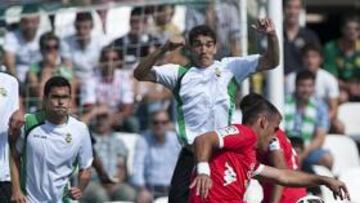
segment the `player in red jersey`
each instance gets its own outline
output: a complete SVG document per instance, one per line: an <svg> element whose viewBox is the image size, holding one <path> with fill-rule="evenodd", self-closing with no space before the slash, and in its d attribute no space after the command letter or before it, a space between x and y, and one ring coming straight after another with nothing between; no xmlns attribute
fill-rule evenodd
<svg viewBox="0 0 360 203"><path fill-rule="evenodd" d="M341 199L350 198L345 185L343 182L327 177L308 174L292 170L279 169L259 164L256 157L256 151L259 150L265 151L271 138L278 129L279 124L281 120L281 116L277 109L271 103L267 102L261 102L254 107L250 108L243 112L243 125L234 125L198 136L195 140L195 144L194 148L197 161L197 173L190 187L191 189L189 203L242 203L244 194L250 178L254 177L262 181L266 180L273 183L294 187L308 187L318 185L324 185L328 187L332 190L335 196L339 196Z"/></svg>
<svg viewBox="0 0 360 203"><path fill-rule="evenodd" d="M278 130L270 141L270 142L266 151L258 151L257 156L257 160L263 164L275 167L275 168L284 169L299 170L299 159L297 154L290 141L282 130ZM305 188L295 188L285 187L267 182L260 182L263 188L264 195L263 202L270 203L295 203L307 194ZM243 98L240 106L240 110L245 111L255 105L259 102L266 102L266 100L260 95L252 93Z"/></svg>

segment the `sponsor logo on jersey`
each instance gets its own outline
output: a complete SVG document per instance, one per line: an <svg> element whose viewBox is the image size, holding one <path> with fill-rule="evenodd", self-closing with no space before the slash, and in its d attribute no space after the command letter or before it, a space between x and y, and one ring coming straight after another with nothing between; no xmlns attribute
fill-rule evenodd
<svg viewBox="0 0 360 203"><path fill-rule="evenodd" d="M224 186L226 186L236 181L237 181L237 175L231 165L227 162L225 163L224 180Z"/></svg>
<svg viewBox="0 0 360 203"><path fill-rule="evenodd" d="M217 131L218 134L222 137L226 137L226 136L239 134L239 130L234 126L230 126L228 127L222 128L218 130Z"/></svg>
<svg viewBox="0 0 360 203"><path fill-rule="evenodd" d="M70 133L67 133L65 139L65 140L67 143L71 143L72 141L72 137Z"/></svg>
<svg viewBox="0 0 360 203"><path fill-rule="evenodd" d="M5 97L7 96L7 90L5 88L1 87L0 88L0 96Z"/></svg>

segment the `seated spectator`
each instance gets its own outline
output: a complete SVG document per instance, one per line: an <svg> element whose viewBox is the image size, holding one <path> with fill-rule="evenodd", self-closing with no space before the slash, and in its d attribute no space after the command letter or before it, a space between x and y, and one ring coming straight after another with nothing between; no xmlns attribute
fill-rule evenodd
<svg viewBox="0 0 360 203"><path fill-rule="evenodd" d="M333 160L332 155L327 151L322 148L325 137L329 127L329 122L327 109L327 105L321 100L315 99L314 95L315 83L315 75L309 71L305 70L298 73L296 77L296 84L295 93L287 96L285 103L285 109L284 116L286 133L292 141L300 140L301 142L300 148L298 142L293 142L294 147L300 149L299 159L305 169L314 164L322 165L330 169L332 168Z"/></svg>
<svg viewBox="0 0 360 203"><path fill-rule="evenodd" d="M85 82L81 89L81 104L91 110L82 117L87 122L93 118L93 115L97 110L101 106L109 109L110 113L111 113L112 123L116 130L131 132L139 132L138 120L133 115L133 111L134 95L132 79L128 71L122 69L122 54L111 47L106 47L101 51L100 63L93 77Z"/></svg>
<svg viewBox="0 0 360 203"><path fill-rule="evenodd" d="M93 27L93 20L90 12L81 12L76 15L75 25L76 33L65 38L62 44L61 49L61 54L66 64L70 64L73 68L76 77L81 85L87 80L92 77L97 63L99 59L100 52L103 46L101 39L95 37L91 35L91 31Z"/></svg>
<svg viewBox="0 0 360 203"><path fill-rule="evenodd" d="M40 35L38 31L39 28L40 18L38 14L38 9L31 9L25 6L22 12L25 16L21 18L19 28L12 32L7 33L4 40L4 45L3 47L5 52L4 57L4 64L7 68L7 71L18 78L21 83L24 83L26 78L26 74L31 64L35 63L41 60L41 55L39 49L39 37Z"/></svg>
<svg viewBox="0 0 360 203"><path fill-rule="evenodd" d="M186 27L186 32L189 32L194 26L205 24L209 26L214 30L215 30L218 37L217 42L218 48L216 58L219 59L229 56L240 56L241 52L240 41L241 34L240 29L240 17L238 8L236 7L236 3L229 1L215 0L208 4L201 4L194 6L188 7L186 11L186 19L185 23Z"/></svg>
<svg viewBox="0 0 360 203"><path fill-rule="evenodd" d="M145 11L145 7L136 7L132 9L130 17L130 31L124 36L115 40L113 43L116 48L123 51L125 62L130 65L132 65L136 63L140 57L146 56L156 44L158 44L157 40L147 32L148 22L148 15Z"/></svg>
<svg viewBox="0 0 360 203"><path fill-rule="evenodd" d="M26 91L28 97L36 99L30 101L30 106L35 107L40 107L40 104L38 104L38 98L42 98L42 90L47 80L54 76L61 76L65 78L71 82L72 90L72 94L73 104L75 104L75 90L76 88L75 81L72 70L64 64L61 61L59 52L60 42L59 38L52 32L44 33L40 38L40 43L39 43L42 60L39 62L31 65L29 70L27 74L27 86L29 91L30 92ZM77 106L71 106L74 108Z"/></svg>
<svg viewBox="0 0 360 203"><path fill-rule="evenodd" d="M302 52L302 60L304 65L304 69L312 72L316 76L315 83L315 96L320 99L327 103L329 108L329 118L331 122L331 126L332 132L339 134L344 134L344 127L342 123L337 119L337 113L339 97L339 85L336 78L331 74L325 70L321 69L322 57L321 47L316 44L308 44L303 47ZM295 91L295 79L298 72L294 72L287 75L286 79L286 83L285 87L288 94L293 94Z"/></svg>
<svg viewBox="0 0 360 203"><path fill-rule="evenodd" d="M174 159L180 151L181 147L178 142L175 132L169 131L169 117L166 111L154 112L151 117L152 125L151 130L143 134L139 139L136 145L133 167L134 172L131 183L138 189L137 202L146 203L150 203L152 200L162 196L168 196L168 193L172 174L176 164L176 159Z"/></svg>
<svg viewBox="0 0 360 203"><path fill-rule="evenodd" d="M300 26L300 14L303 4L303 0L285 0L284 3L284 70L286 75L294 71L300 71L303 66L301 58L301 50L305 44L310 43L315 43L319 44L320 43L317 35L311 30L307 28Z"/></svg>
<svg viewBox="0 0 360 203"><path fill-rule="evenodd" d="M341 90L341 101L344 102L349 100L352 101L360 101L360 21L358 17L350 17L345 19L341 27L342 35L340 39L335 40L328 42L325 46L324 53L325 57L324 62L324 68L338 78Z"/></svg>
<svg viewBox="0 0 360 203"><path fill-rule="evenodd" d="M120 139L116 138L116 134L111 129L110 114L105 111L97 113L96 118L96 123L94 135L96 142L94 146L95 151L102 163L106 172L114 182L104 184L102 180L93 173L92 180L85 191L83 200L80 202L97 203L102 203L106 201L134 201L135 199L136 191L126 183L127 175L127 171L126 162L128 153L124 143Z"/></svg>

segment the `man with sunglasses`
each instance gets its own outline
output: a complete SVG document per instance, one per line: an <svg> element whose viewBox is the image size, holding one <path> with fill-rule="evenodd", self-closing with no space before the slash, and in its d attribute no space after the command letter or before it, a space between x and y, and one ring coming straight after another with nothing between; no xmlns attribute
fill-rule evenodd
<svg viewBox="0 0 360 203"><path fill-rule="evenodd" d="M25 117L25 123L17 139L15 144L11 143L11 159L10 163L12 183L12 202L18 203L59 202L68 202L69 198L76 199L80 198L88 183L91 175L90 168L93 160L93 156L90 135L88 128L84 123L69 115L71 103L71 88L69 83L65 78L56 76L50 79L46 83L44 89L43 106L43 110L34 114L27 114ZM75 167L79 167L78 181L78 185L70 188L69 179L73 173Z"/></svg>
<svg viewBox="0 0 360 203"><path fill-rule="evenodd" d="M144 133L144 135L140 137L136 145L134 156L133 169L133 175L131 181L137 188L138 193L137 198L137 203L150 203L155 198L163 196L168 196L172 174L176 164L176 161L173 157L178 155L181 149L181 147L177 139L176 133L170 130L170 122L168 113L163 110L153 112L151 116L151 130Z"/></svg>
<svg viewBox="0 0 360 203"><path fill-rule="evenodd" d="M135 78L141 81L149 81L159 83L172 90L177 102L177 111L179 138L184 147L181 153L173 176L169 198L169 202L187 202L188 188L190 184L190 176L194 163L193 154L187 149L198 135L210 131L226 126L232 123L232 117L235 107L235 101L238 87L244 79L256 72L268 70L276 67L279 62L279 46L274 25L270 19L267 18L258 20L258 25L253 27L261 33L266 34L268 43L268 48L263 55L254 55L242 57L223 58L221 61L213 60L217 51L216 44L216 34L212 29L204 25L194 27L189 33L189 47L191 51L193 63L191 67L186 68L175 64L167 64L160 66L154 66L158 60L168 52L183 47L185 44L184 39L175 37L169 40L169 42L160 49L143 59L134 71Z"/></svg>

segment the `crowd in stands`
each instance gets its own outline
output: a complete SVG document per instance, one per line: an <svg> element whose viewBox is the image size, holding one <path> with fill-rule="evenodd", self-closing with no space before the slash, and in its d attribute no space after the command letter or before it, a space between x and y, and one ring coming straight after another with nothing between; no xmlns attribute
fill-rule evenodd
<svg viewBox="0 0 360 203"><path fill-rule="evenodd" d="M53 76L63 76L71 82L73 90L73 113L90 126L96 139L95 148L106 170L116 182L104 184L95 174L86 192L83 202L99 202L120 200L146 203L157 197L166 196L169 189L171 176L181 147L176 139L173 108L174 102L171 92L161 85L138 81L133 78L132 70L141 58L158 49L173 35L185 35L195 25L206 24L215 30L218 36L218 58L229 56L240 56L240 34L239 10L232 1L215 0L210 4L187 8L186 15L185 29L181 30L172 20L175 10L175 5L164 5L132 8L129 17L117 18L111 16L118 8L108 8L95 11L66 14L58 13L48 19L52 27L42 28L37 8L24 6L22 12L23 16L15 27L13 24L4 37L2 63L5 70L19 79L24 106L27 112L34 112L41 108L42 89L46 81ZM340 26L341 37L328 42L322 46L316 33L305 27L301 27L299 21L300 12L303 6L301 0L288 0L284 6L284 73L286 77L286 97L284 113L285 131L292 140L304 164L319 164L331 169L333 160L330 153L322 148L322 144L328 131L344 135L344 124L337 117L337 109L340 104L351 101L360 101L360 22L357 16L346 17ZM126 146L117 138L115 132L126 132L142 134L136 144L133 166L133 173L129 177L126 160L129 155ZM185 48L165 56L161 63L174 63L186 66L191 62L190 52ZM128 24L130 30L126 33L113 27L115 21L120 24Z"/></svg>

